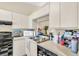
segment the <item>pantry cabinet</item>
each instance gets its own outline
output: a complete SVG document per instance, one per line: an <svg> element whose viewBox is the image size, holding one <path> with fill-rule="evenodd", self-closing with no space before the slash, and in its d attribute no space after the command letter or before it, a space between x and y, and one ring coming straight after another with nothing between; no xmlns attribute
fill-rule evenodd
<svg viewBox="0 0 79 59"><path fill-rule="evenodd" d="M28 22L29 24L28 20L28 17L25 15L20 14L16 13L13 13L13 28L28 28Z"/></svg>
<svg viewBox="0 0 79 59"><path fill-rule="evenodd" d="M50 8L49 21L49 27L50 29L58 27L60 27L60 18L59 20L60 17L59 12L60 14L59 7L59 2L51 2L50 4Z"/></svg>
<svg viewBox="0 0 79 59"><path fill-rule="evenodd" d="M0 22L1 20L4 21L12 21L12 12L0 9Z"/></svg>
<svg viewBox="0 0 79 59"><path fill-rule="evenodd" d="M75 28L77 28L77 3L71 2L65 2L67 3L63 2L62 2L60 6L60 16L61 14L60 18L61 26L62 27Z"/></svg>

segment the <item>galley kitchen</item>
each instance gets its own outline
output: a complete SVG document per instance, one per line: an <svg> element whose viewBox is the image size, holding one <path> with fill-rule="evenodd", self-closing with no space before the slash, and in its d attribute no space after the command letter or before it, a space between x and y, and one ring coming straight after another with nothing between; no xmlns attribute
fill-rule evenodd
<svg viewBox="0 0 79 59"><path fill-rule="evenodd" d="M0 56L79 56L79 3L77 2L0 2Z"/></svg>

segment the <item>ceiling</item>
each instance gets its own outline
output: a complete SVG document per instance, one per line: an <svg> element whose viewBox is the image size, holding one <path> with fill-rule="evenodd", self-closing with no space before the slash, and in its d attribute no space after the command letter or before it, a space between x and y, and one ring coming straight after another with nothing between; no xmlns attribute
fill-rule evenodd
<svg viewBox="0 0 79 59"><path fill-rule="evenodd" d="M21 13L22 14L29 15L37 10L41 7L47 3L45 2L0 2L0 8L3 9L8 10L14 12Z"/></svg>
<svg viewBox="0 0 79 59"><path fill-rule="evenodd" d="M47 3L45 2L27 2L29 3L25 2L26 4L30 4L34 6L41 7Z"/></svg>

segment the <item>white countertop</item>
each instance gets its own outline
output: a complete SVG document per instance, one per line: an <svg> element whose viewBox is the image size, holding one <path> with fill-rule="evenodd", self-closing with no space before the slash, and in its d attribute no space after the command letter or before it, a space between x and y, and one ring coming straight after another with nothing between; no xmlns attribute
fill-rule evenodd
<svg viewBox="0 0 79 59"><path fill-rule="evenodd" d="M19 40L23 40L25 38L23 37L14 37L13 39L14 41Z"/></svg>
<svg viewBox="0 0 79 59"><path fill-rule="evenodd" d="M72 53L70 49L64 46L59 45L61 44L56 44L52 41L48 41L38 44L40 46L56 54L60 56L72 56ZM79 53L78 54L79 56Z"/></svg>

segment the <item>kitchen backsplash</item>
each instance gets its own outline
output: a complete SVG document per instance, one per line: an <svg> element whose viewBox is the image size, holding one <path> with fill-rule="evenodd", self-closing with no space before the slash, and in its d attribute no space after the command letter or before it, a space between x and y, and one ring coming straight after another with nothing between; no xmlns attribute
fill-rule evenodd
<svg viewBox="0 0 79 59"><path fill-rule="evenodd" d="M13 37L19 37L23 36L23 30L21 29L13 29L12 34Z"/></svg>

